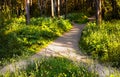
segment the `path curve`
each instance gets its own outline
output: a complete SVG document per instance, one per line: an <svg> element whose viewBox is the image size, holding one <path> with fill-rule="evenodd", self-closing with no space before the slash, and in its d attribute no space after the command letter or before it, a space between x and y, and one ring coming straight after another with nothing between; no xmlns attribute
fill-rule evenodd
<svg viewBox="0 0 120 77"><path fill-rule="evenodd" d="M71 30L72 31L66 32L68 33L62 34L64 35L58 38L53 42L45 48L40 51L40 52L30 57L29 59L20 61L13 64L8 65L1 69L0 72L0 73L4 74L5 72L9 70L13 72L15 72L16 67L18 69L23 69L23 68L25 69L28 64L29 66L29 61L32 62L36 61L34 60L39 60L44 56L63 56L75 61L82 62L83 62L87 64L89 64L89 68L88 68L90 71L94 69L94 71L98 73L100 77L106 77L106 75L108 76L111 74L109 73L114 73L111 69L110 67L110 69L99 64L95 62L92 61L94 60L87 58L89 57L84 55L80 52L79 48L79 44L78 44L80 39L81 33L85 25L85 24L80 25L73 23L74 26L73 27Z"/></svg>

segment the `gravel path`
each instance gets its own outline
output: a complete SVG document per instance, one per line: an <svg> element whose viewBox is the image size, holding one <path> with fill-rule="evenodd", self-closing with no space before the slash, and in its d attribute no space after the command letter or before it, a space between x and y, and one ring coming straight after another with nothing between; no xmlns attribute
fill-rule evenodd
<svg viewBox="0 0 120 77"><path fill-rule="evenodd" d="M92 59L88 58L88 56L83 55L80 51L78 45L79 39L80 41L81 32L83 29L85 25L85 24L80 25L73 23L74 26L73 29L70 29L72 30L64 34L49 45L38 53L30 57L29 59L20 61L13 64L11 64L7 66L5 66L2 70L1 68L0 73L4 74L5 72L9 70L14 72L15 70L15 68L21 69L26 68L26 67L29 63L30 60L32 62L37 59L38 60L42 59L41 58L41 57L45 56L49 57L47 56L63 56L75 61L87 63L85 64L89 65L89 68L88 68L90 71L93 70L98 73L100 77L105 77L110 75L110 73L114 73L113 70L110 70L112 69L101 65L96 62L95 63Z"/></svg>

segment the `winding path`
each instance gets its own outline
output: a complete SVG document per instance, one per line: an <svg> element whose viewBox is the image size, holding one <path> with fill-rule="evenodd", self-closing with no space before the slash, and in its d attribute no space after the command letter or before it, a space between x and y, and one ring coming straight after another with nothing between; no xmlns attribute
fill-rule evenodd
<svg viewBox="0 0 120 77"><path fill-rule="evenodd" d="M47 56L63 56L75 61L86 63L88 66L89 64L89 68L88 68L90 71L93 70L98 73L100 77L104 77L108 76L113 73L115 72L111 69L113 68L109 68L101 65L96 62L95 62L87 56L83 55L80 51L78 45L79 39L80 41L81 32L83 29L85 25L85 24L80 25L73 23L74 26L73 27L71 30L72 31L66 32L68 33L62 34L64 35L58 38L53 42L45 48L43 49L38 53L30 57L29 59L20 61L13 64L8 65L4 67L4 68L0 70L0 73L4 74L5 72L9 70L14 72L15 70L15 68L21 69L26 68L26 67L29 63L29 61L34 62L34 60L37 60L35 59L40 60L41 58L41 57L45 56L49 57Z"/></svg>

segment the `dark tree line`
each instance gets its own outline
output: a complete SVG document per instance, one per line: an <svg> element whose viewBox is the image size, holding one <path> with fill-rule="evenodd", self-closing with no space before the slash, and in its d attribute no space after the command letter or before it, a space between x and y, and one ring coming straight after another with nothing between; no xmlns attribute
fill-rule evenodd
<svg viewBox="0 0 120 77"><path fill-rule="evenodd" d="M84 12L92 15L96 14L96 18L98 19L97 22L102 20L97 18L102 18L107 20L112 19L120 19L120 0L1 0L0 3L0 24L8 19L9 19L13 17L18 17L22 15L26 15L26 18L29 19L31 17L48 16L52 16L52 17L56 16L60 17L58 16L66 14L65 15L65 17L67 13L74 12ZM26 22L29 23L29 21Z"/></svg>

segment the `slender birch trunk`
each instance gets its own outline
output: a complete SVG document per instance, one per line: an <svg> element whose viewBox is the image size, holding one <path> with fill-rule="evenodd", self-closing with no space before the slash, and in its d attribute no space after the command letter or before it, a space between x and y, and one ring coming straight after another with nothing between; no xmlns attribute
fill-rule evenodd
<svg viewBox="0 0 120 77"><path fill-rule="evenodd" d="M51 16L54 17L54 4L53 0L51 0Z"/></svg>
<svg viewBox="0 0 120 77"><path fill-rule="evenodd" d="M58 0L58 17L60 17L60 0Z"/></svg>

